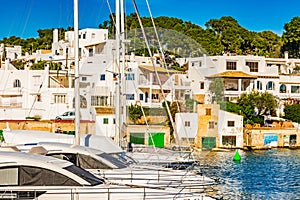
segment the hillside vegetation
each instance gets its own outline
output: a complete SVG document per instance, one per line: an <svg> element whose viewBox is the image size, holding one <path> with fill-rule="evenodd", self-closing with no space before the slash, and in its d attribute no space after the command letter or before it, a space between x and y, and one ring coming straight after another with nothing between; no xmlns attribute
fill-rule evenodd
<svg viewBox="0 0 300 200"><path fill-rule="evenodd" d="M254 32L246 29L240 25L237 20L229 16L225 16L218 19L212 19L205 23L205 27L204 28L198 25L176 18L163 16L154 18L154 20L156 27L173 30L185 35L194 40L210 55L220 55L225 53L229 53L239 55L257 55L271 57L283 57L285 51L289 51L289 56L293 58L300 58L299 50L300 48L300 17L295 17L284 25L284 31L282 37L270 31ZM44 30L38 30L39 38L32 38L24 39L14 36L7 38L3 38L0 42L5 44L5 46L20 45L22 46L24 52L33 52L38 49L51 49L52 37L52 29L46 29ZM126 19L125 27L127 31L140 28L136 14L130 14ZM109 17L109 19L100 24L98 28L105 28L109 30L110 36L114 35L114 29L112 17ZM153 27L150 17L142 17L143 27ZM63 38L64 31L73 29L69 27L68 29L59 28L59 37ZM174 43L179 42L180 38L176 42L176 37L174 37Z"/></svg>

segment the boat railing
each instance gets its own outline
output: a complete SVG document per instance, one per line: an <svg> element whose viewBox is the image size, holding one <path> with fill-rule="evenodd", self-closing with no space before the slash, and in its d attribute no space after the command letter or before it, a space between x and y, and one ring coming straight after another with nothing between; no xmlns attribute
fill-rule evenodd
<svg viewBox="0 0 300 200"><path fill-rule="evenodd" d="M124 199L124 197L134 197L134 195L139 195L143 199L156 199L165 198L167 196L174 200L179 199L183 199L187 200L191 198L191 199L195 199L195 196L201 196L205 193L196 195L189 192L185 192L184 188L179 190L158 190L158 188L136 187L119 187L111 185L108 187L103 188L75 187L77 188L72 187L68 188L69 187L60 188L62 187L45 187L40 189L26 188L28 187L22 188L18 187L8 188L6 187L0 188L0 199L4 200L11 199L9 200L26 199L39 199L39 197L45 194L48 195L48 198L58 198L60 197L64 199L68 198L73 199L89 199L89 197L93 197L97 196L101 199L105 199L110 200L120 196L114 196L117 195L125 195L120 199ZM124 189L132 188L137 189L134 191L125 190ZM157 189L157 191L153 192L152 188L153 189ZM86 197L82 198L82 195ZM141 190L137 190L139 188Z"/></svg>

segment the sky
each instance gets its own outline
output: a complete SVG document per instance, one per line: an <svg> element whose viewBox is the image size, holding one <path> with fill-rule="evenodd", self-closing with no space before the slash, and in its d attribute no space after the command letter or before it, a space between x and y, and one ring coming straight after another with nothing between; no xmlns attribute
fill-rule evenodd
<svg viewBox="0 0 300 200"><path fill-rule="evenodd" d="M237 20L240 25L249 30L257 32L266 30L270 30L281 36L284 30L284 24L290 22L293 17L300 16L300 0L253 0L249 1L233 0L161 0L148 0L151 12L153 17L165 16L178 18L187 21L191 22L205 28L205 23L212 19L219 19L223 16L230 16ZM73 27L73 0L12 0L14 1L1 0L0 15L0 40L5 37L16 36L26 39L31 37L38 38L38 29L61 28ZM113 13L115 9L115 0L79 0L79 28L98 28L98 25L109 19L110 9ZM147 6L147 0L135 0L141 16L150 16ZM135 13L132 0L124 0L126 14Z"/></svg>

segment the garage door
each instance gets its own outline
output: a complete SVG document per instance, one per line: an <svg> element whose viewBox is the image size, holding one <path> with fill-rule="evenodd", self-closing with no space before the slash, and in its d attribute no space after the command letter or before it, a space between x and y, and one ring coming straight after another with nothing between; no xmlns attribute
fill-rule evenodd
<svg viewBox="0 0 300 200"><path fill-rule="evenodd" d="M164 147L164 135L166 135L162 132L158 132L160 133L149 133L148 136L148 145L151 146L160 147Z"/></svg>
<svg viewBox="0 0 300 200"><path fill-rule="evenodd" d="M144 133L130 133L130 142L134 144L145 144L145 138Z"/></svg>
<svg viewBox="0 0 300 200"><path fill-rule="evenodd" d="M276 134L264 134L264 145L267 146L277 147L278 145L278 135Z"/></svg>
<svg viewBox="0 0 300 200"><path fill-rule="evenodd" d="M202 137L202 148L204 148L211 149L216 147L216 138L214 137Z"/></svg>

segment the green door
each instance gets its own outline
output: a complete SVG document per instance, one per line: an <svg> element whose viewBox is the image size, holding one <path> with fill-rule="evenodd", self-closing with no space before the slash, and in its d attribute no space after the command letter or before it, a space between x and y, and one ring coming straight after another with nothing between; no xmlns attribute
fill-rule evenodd
<svg viewBox="0 0 300 200"><path fill-rule="evenodd" d="M211 149L216 147L216 138L214 137L202 137L202 148L204 148Z"/></svg>
<svg viewBox="0 0 300 200"><path fill-rule="evenodd" d="M142 133L130 133L130 142L134 144L145 144L145 137L144 135L146 134Z"/></svg>
<svg viewBox="0 0 300 200"><path fill-rule="evenodd" d="M4 141L3 132L3 130L0 130L0 142L3 141Z"/></svg>
<svg viewBox="0 0 300 200"><path fill-rule="evenodd" d="M148 145L151 146L160 147L164 147L164 134L163 132L159 132L157 133L149 133L148 136Z"/></svg>

